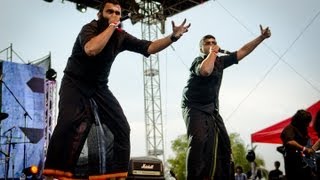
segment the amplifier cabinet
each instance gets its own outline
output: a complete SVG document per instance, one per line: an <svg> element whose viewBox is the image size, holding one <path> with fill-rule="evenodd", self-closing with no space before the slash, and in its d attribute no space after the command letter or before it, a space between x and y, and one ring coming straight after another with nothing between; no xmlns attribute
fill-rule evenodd
<svg viewBox="0 0 320 180"><path fill-rule="evenodd" d="M129 166L128 178L126 179L164 179L164 174L163 165L162 161L154 157L150 157L146 156L147 157L133 157L130 159Z"/></svg>

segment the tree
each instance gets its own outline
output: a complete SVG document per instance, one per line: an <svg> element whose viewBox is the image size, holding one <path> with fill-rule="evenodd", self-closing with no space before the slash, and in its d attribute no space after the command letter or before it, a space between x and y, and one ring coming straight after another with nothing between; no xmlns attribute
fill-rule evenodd
<svg viewBox="0 0 320 180"><path fill-rule="evenodd" d="M167 161L171 169L176 175L177 179L182 180L184 180L186 176L186 154L188 147L188 142L187 135L180 135L178 138L173 141L171 147L174 153L175 153L175 157L173 158L169 158ZM232 148L234 164L239 165L243 167L244 172L246 172L250 170L250 163L247 161L246 156L249 149L245 146L238 133L231 133L229 136L231 143L231 148ZM258 167L260 166L264 166L264 160L258 155L256 155L255 162L257 163ZM265 174L264 169L262 169L263 173L264 174Z"/></svg>
<svg viewBox="0 0 320 180"><path fill-rule="evenodd" d="M169 164L171 169L175 174L178 180L184 180L186 176L186 154L188 146L188 142L187 135L179 135L178 138L173 141L171 147L173 151L175 154L175 158L170 158L167 160Z"/></svg>
<svg viewBox="0 0 320 180"><path fill-rule="evenodd" d="M229 136L230 139L233 156L235 166L240 165L238 166L242 166L244 172L246 172L250 170L251 168L250 164L246 158L247 154L250 151L248 150L253 150L253 152L255 148L250 149L246 148L243 141L238 133L231 133ZM254 160L257 164L258 167L264 166L265 165L264 161L259 155L255 154L255 160ZM263 168L259 168L262 170L262 175L266 174L264 169Z"/></svg>

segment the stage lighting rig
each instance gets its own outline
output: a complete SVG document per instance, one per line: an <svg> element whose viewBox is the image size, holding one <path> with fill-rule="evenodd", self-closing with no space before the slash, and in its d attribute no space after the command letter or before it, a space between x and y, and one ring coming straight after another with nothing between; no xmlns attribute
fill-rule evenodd
<svg viewBox="0 0 320 180"><path fill-rule="evenodd" d="M86 12L87 8L87 6L83 4L79 3L76 4L76 9L81 12L84 13Z"/></svg>
<svg viewBox="0 0 320 180"><path fill-rule="evenodd" d="M256 157L254 150L249 150L246 156L246 159L250 162L254 162Z"/></svg>
<svg viewBox="0 0 320 180"><path fill-rule="evenodd" d="M53 80L54 81L56 79L57 75L57 73L54 69L50 68L46 73L46 78L49 80Z"/></svg>
<svg viewBox="0 0 320 180"><path fill-rule="evenodd" d="M31 176L33 180L39 172L39 170L37 166L33 165L31 165L31 166L24 169L23 168L23 172L22 172L26 177L30 177Z"/></svg>

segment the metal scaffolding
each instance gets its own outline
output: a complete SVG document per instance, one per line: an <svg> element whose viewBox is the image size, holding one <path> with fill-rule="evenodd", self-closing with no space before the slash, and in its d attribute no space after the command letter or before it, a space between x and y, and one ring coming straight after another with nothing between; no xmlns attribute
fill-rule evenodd
<svg viewBox="0 0 320 180"><path fill-rule="evenodd" d="M164 161L164 145L163 126L162 115L161 98L159 66L159 57L158 53L149 56L149 58L143 57L143 68L144 90L144 95L145 115L146 143L147 155L156 157L163 156ZM153 1L144 1L141 5L142 13L144 17L141 22L142 39L148 40L152 41L158 39L159 27L161 23L161 19L158 17L162 17L162 8L161 4ZM164 17L162 20L164 21Z"/></svg>
<svg viewBox="0 0 320 180"><path fill-rule="evenodd" d="M45 141L44 146L44 154L48 153L47 152L49 141L53 132L54 128L56 125L56 112L57 92L57 84L55 80L46 80L45 85L45 118L44 137Z"/></svg>

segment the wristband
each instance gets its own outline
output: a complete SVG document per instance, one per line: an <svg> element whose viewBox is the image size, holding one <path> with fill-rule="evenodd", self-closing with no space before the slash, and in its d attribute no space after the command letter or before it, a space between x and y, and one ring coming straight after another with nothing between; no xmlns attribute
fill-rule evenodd
<svg viewBox="0 0 320 180"><path fill-rule="evenodd" d="M176 42L179 38L178 38L172 34L170 37L170 39L172 42Z"/></svg>
<svg viewBox="0 0 320 180"><path fill-rule="evenodd" d="M303 153L306 149L306 147L303 147L302 151Z"/></svg>

